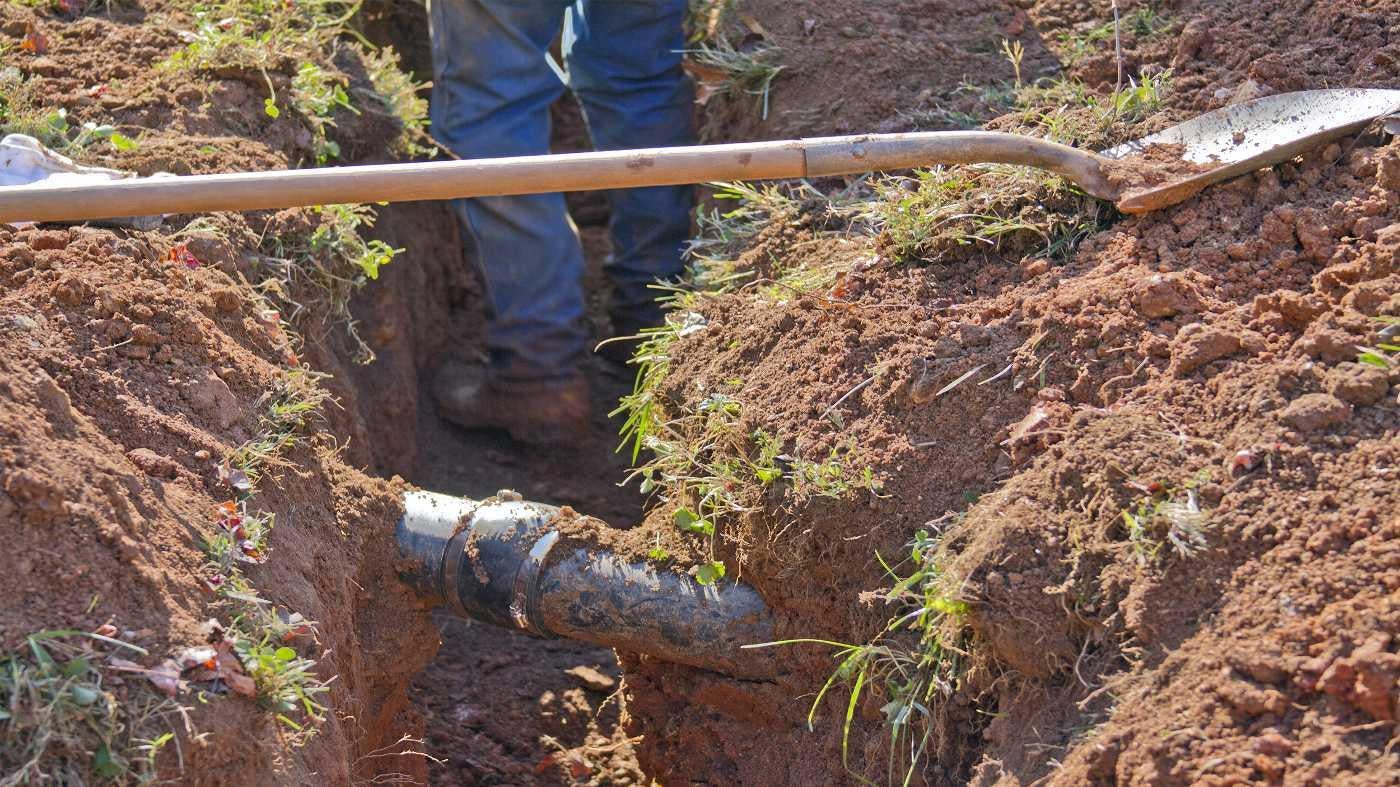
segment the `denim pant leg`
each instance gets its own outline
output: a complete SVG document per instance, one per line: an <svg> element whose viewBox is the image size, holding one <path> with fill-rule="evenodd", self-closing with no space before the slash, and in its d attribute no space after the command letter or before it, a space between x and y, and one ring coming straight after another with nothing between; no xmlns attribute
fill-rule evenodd
<svg viewBox="0 0 1400 787"><path fill-rule="evenodd" d="M568 82L580 100L594 146L600 150L694 144L692 87L681 66L687 0L577 0L570 10L564 33L564 51ZM611 191L608 195L612 211L611 228L614 252L606 270L615 287L611 312L644 322L659 321L658 292L648 286L657 280L676 280L682 272L682 250L690 234L695 189L689 185Z"/></svg>
<svg viewBox="0 0 1400 787"><path fill-rule="evenodd" d="M430 0L429 8L434 77L431 117L434 136L463 158L543 154L549 152L549 107L565 90L561 75L546 54L565 17L569 0ZM570 374L587 348L582 287L583 257L577 234L560 194L456 200L452 205L475 242L486 283L490 309L486 340L493 360L518 376L543 378Z"/></svg>

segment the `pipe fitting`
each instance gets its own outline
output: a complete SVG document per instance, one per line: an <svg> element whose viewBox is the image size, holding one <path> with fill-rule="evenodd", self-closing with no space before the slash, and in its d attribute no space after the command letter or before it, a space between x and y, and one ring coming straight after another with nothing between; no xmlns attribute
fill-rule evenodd
<svg viewBox="0 0 1400 787"><path fill-rule="evenodd" d="M566 637L744 678L769 678L776 672L770 649L743 650L742 645L773 640L772 618L762 599L748 585L701 586L690 577L623 560L610 552L574 548L563 554L554 554L560 535L554 526L559 508L522 500L512 492L482 502L415 490L404 495L404 514L397 524L396 541L409 566L405 576L422 595L467 618L523 631L537 637Z"/></svg>

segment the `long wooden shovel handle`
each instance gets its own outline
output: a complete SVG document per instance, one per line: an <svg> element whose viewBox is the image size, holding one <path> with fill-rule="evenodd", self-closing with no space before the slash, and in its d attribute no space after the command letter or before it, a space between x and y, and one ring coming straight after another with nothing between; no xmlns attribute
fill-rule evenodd
<svg viewBox="0 0 1400 787"><path fill-rule="evenodd" d="M163 214L273 209L324 204L410 201L686 184L725 180L758 180L831 176L943 164L1000 163L1028 165L1056 172L1097 196L1112 200L1114 191L1100 170L1101 159L1095 154L1042 140L995 132L925 132L818 138L800 140L521 157L119 180L98 184L0 187L0 222L35 221L77 221Z"/></svg>

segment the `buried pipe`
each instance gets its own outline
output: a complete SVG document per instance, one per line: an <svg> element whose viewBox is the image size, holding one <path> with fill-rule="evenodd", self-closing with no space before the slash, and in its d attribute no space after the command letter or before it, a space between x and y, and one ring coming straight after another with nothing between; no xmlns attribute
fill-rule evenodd
<svg viewBox="0 0 1400 787"><path fill-rule="evenodd" d="M743 584L701 586L688 576L624 560L610 552L559 546L558 507L520 500L510 492L482 502L417 490L404 495L404 513L397 525L395 541L409 564L406 576L420 594L451 609L455 615L548 638L570 638L742 678L767 678L776 673L770 650L741 649L745 645L773 640L772 616L755 590Z"/></svg>

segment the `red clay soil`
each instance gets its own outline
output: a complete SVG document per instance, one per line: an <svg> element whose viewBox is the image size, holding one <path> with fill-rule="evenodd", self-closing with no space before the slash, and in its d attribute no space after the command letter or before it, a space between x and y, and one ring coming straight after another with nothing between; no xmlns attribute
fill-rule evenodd
<svg viewBox="0 0 1400 787"><path fill-rule="evenodd" d="M218 506L239 492L217 474L221 460L261 431L270 393L301 366L245 282L258 249L239 219L221 219L225 235L171 238L186 221L172 216L164 231L0 228L0 533L8 544L6 569L0 573L0 648L9 651L40 630L104 631L143 650L137 665L152 669L168 656L210 640L209 619L228 625L235 609L214 597L201 544L217 532ZM325 719L304 747L291 747L288 726L244 696L211 697L218 683L192 681L176 698L188 715L164 721L180 741L161 750L159 775L195 783L343 783L425 775L421 714L409 704L405 687L431 656L437 642L425 608L397 579L392 531L402 486L369 478L341 463L334 438L316 434L314 424L264 470L247 505L276 516L264 563L244 568L251 585L279 610L314 621L314 632L292 643L330 686ZM63 15L11 5L0 8L6 67L16 69L27 86L5 96L8 110L66 108L72 129L87 121L116 124L140 146L123 154L102 143L79 153L85 162L180 172L289 165L305 157L305 129L294 119L274 124L248 87L262 75L241 73L217 77L161 71L155 66L184 44L174 31L189 18L165 15L185 4L125 4L111 16ZM136 707L156 690L150 680L113 673L106 684L122 702ZM355 140L384 136L353 124L342 128L350 152Z"/></svg>
<svg viewBox="0 0 1400 787"><path fill-rule="evenodd" d="M1147 217L1119 220L1088 238L1068 264L1056 266L1017 243L948 249L928 268L881 257L883 245L820 237L809 215L760 233L739 265L753 270L834 261L847 273L833 290L775 301L750 290L700 301L708 327L677 342L660 402L668 418L691 411L716 390L743 403L742 433L762 427L790 454L873 469L882 494L856 493L840 501L781 491L760 512L723 523L721 545L730 573L756 586L780 617L780 635L862 643L901 610L861 601L890 582L875 556L898 559L916 528L941 534L941 586L967 607L964 671L932 708L933 746L914 778L929 783L1394 783L1400 766L1393 744L1397 709L1396 504L1400 374L1356 363L1359 349L1381 341L1379 316L1400 314L1400 145L1365 134ZM825 783L842 780L843 750L854 773L879 782L891 776L883 689L867 690L843 742L846 695L836 690L806 728L808 703L834 668L827 647L791 646L788 673L773 683L740 682L624 655L628 707L643 769L662 782ZM1174 67L1178 82L1152 124L1246 94L1343 85L1394 86L1400 3L1181 3L1157 6L1167 26L1153 36L1124 36L1130 73ZM824 4L811 10L756 2L743 5L795 62L878 63L875 41L902 41L942 5L871 3ZM905 87L875 78L850 87L860 68L786 70L774 84L775 119L743 130L773 136L815 132L782 112L791 96L828 95L876 128ZM1190 557L1146 556L1122 514L1192 494L1204 512L1206 549ZM1111 18L1105 3L1025 2L1027 49L1090 29ZM803 19L821 15L873 24L860 36L802 35ZM1066 71L1102 88L1105 55L1098 50ZM654 508L644 527L671 538L670 509ZM832 405L873 376L826 419Z"/></svg>
<svg viewBox="0 0 1400 787"><path fill-rule="evenodd" d="M837 264L839 287L775 302L748 292L703 300L707 329L677 342L662 405L679 413L718 389L743 402L744 426L778 436L788 454L870 468L881 489L832 499L781 488L757 513L722 523L720 556L776 610L780 635L866 642L897 612L873 594L891 581L876 558L902 556L915 529L938 533L945 587L968 611L957 632L966 667L930 707L933 741L916 783L1395 783L1397 647L1397 374L1355 364L1357 348L1379 342L1377 315L1400 315L1400 145L1367 134L1149 216L1108 222L1061 265L1033 253L1034 241L946 249L933 266L888 257L881 239L834 238L805 213L762 231L741 265ZM268 600L318 621L319 643L299 646L334 681L327 722L305 748L282 752L274 719L240 696L190 706L204 745L182 730L183 779L203 783L342 783L404 776L446 784L602 783L823 784L890 777L884 686L870 686L843 741L846 696L840 683L806 727L807 707L834 665L823 646L783 648L786 672L775 681L741 681L623 653L621 678L610 652L439 620L445 648L405 698L404 686L433 653L429 618L392 576L396 487L345 467L325 437L306 435L260 483L255 504L278 515L269 561L247 572ZM0 231L0 530L16 568L1 574L0 647L41 629L114 627L157 658L204 640L203 621L222 612L202 585L200 538L214 531L214 506L231 496L213 466L258 429L259 400L288 367L240 285L269 216L219 219L223 237L195 242L199 268L168 261L169 235L98 229ZM595 364L595 433L575 450L525 450L490 432L460 432L438 419L424 391L438 365L479 361L481 292L441 205L383 209L378 236L407 249L354 304L376 364L356 367L338 331L309 331L304 363L335 374L325 427L350 463L446 492L483 496L507 487L661 537L680 560L702 553L675 533L667 507L615 486L626 470L603 414L631 379ZM999 52L1003 36L1023 42L1025 80L1063 71L1101 90L1117 76L1108 41L1072 58L1069 38L1110 19L1107 2L989 2L740 2L782 54L769 121L756 122L752 98L713 99L706 112L717 140L948 127L996 114L1013 70ZM0 32L17 42L38 22L49 51L3 54L72 118L147 130L139 150L87 159L148 172L302 164L311 153L304 129L266 117L261 74L180 75L151 69L182 43L159 12L183 5L143 2L106 18L0 8ZM1177 79L1153 125L1240 97L1308 87L1397 84L1400 3L1286 0L1279 3L1161 2L1156 32L1124 35L1127 72L1172 68ZM1146 555L1121 516L1191 489L1204 512L1205 549L1190 558ZM383 156L381 118L339 128L347 159ZM416 6L381 2L376 35L422 37ZM595 266L606 250L595 205L575 200ZM400 736L424 737L435 761L379 755L418 747Z"/></svg>

